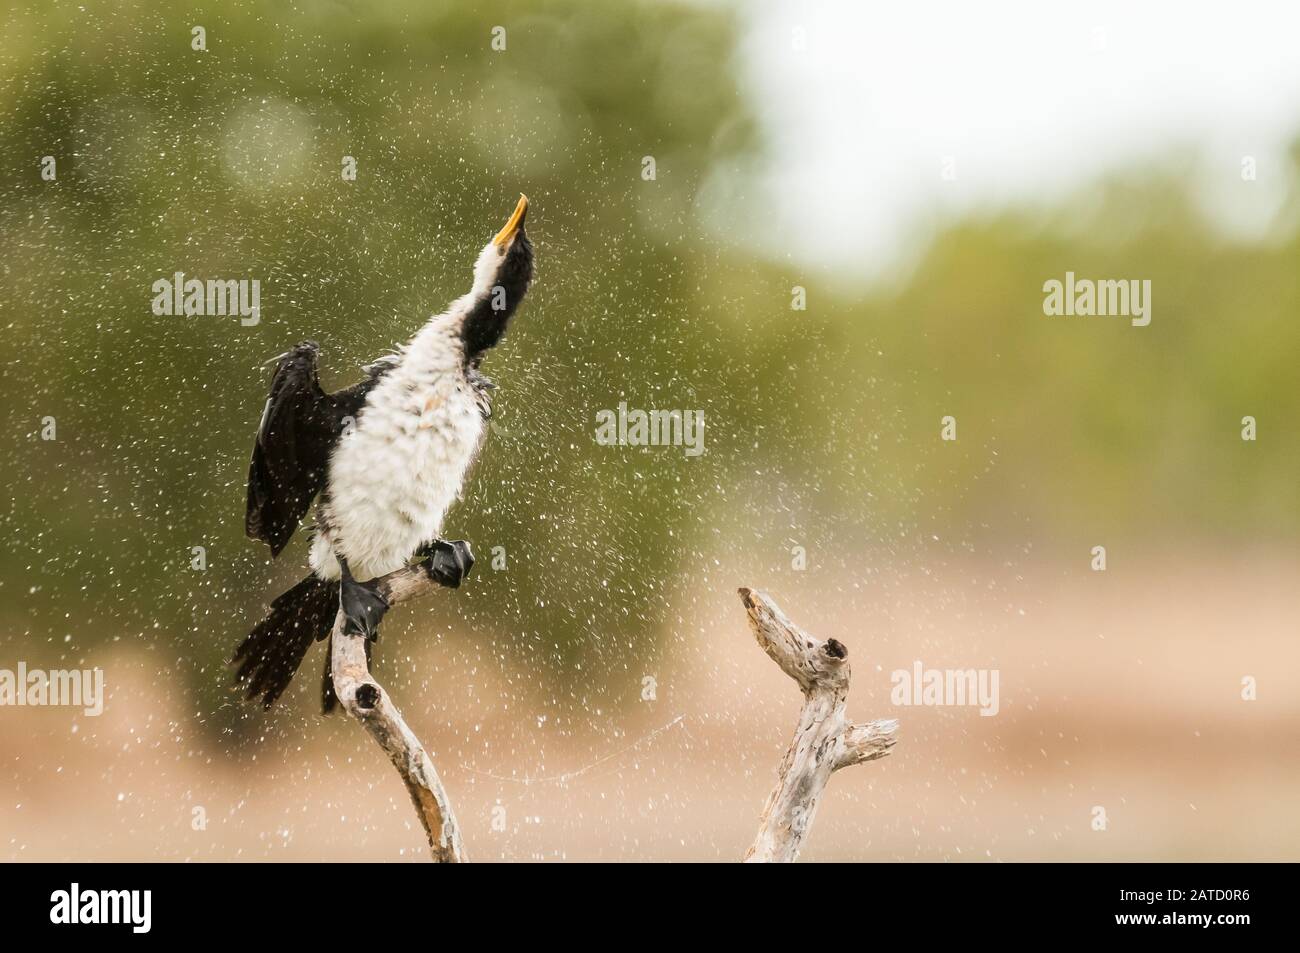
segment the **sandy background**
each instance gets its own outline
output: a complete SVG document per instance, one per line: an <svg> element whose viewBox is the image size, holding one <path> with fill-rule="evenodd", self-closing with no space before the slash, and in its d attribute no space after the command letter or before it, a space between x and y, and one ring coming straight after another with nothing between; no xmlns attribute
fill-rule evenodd
<svg viewBox="0 0 1300 953"><path fill-rule="evenodd" d="M765 583L793 618L815 633L845 641L855 671L849 711L856 718L895 716L902 720L901 741L889 759L838 773L828 788L804 857L810 860L1294 859L1300 842L1294 805L1300 792L1300 726L1297 561L1291 554L1243 550L1206 564L1177 553L1143 554L1141 572L1097 574L1062 564L1010 569L969 562L866 587L810 571ZM698 593L654 673L657 699L639 702L642 672L628 672L585 694L591 715L585 724L526 687L528 674L500 664L466 632L421 646L418 627L384 643L378 672L432 752L459 812L470 856L482 860L730 860L744 853L797 711L798 693L751 641L737 598L722 588ZM262 860L425 859L422 835L398 778L361 730L344 718L321 719L312 712L314 677L300 681L288 706L265 717L266 735L246 745L193 730L179 699L155 694L166 679L149 658L122 645L102 655L110 689L106 713L96 720L55 709L6 711L0 756L8 780L0 814L5 856L13 860L105 859ZM916 658L931 667L992 666L1001 671L1001 712L986 719L973 709L893 708L887 674ZM1240 677L1258 678L1259 700L1240 700ZM1108 831L1090 830L1092 806L1107 808ZM437 612L437 598L399 611ZM206 829L194 830L195 807L206 813Z"/></svg>

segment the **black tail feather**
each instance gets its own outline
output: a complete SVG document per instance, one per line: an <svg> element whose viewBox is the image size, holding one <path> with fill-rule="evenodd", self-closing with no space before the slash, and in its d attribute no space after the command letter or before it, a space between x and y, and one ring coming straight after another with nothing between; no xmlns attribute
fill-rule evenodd
<svg viewBox="0 0 1300 953"><path fill-rule="evenodd" d="M325 582L312 574L273 601L270 610L235 651L230 663L237 666L236 681L245 686L247 699L259 696L264 707L269 709L286 689L303 660L312 642L325 638L332 628L339 606L339 582Z"/></svg>

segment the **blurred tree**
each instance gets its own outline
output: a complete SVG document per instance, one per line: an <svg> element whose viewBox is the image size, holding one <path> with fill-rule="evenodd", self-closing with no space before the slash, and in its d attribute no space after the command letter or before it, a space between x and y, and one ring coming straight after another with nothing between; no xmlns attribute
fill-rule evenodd
<svg viewBox="0 0 1300 953"><path fill-rule="evenodd" d="M1298 236L1269 247L1230 247L1196 216L1174 173L1153 170L1088 191L1094 217L1086 230L1065 227L1077 209L1009 215L951 228L896 295L837 292L824 275L763 259L705 225L699 209L711 176L725 176L737 194L763 143L730 63L738 25L726 7L645 3L235 3L179 5L89 1L83 4L20 3L6 12L0 48L0 297L6 341L0 392L8 412L1 576L10 638L71 664L94 639L135 639L191 681L217 728L239 722L220 664L272 595L303 572L305 542L295 542L275 567L241 534L245 465L268 381L263 362L305 337L319 339L338 387L467 287L473 257L525 190L540 270L530 300L486 370L501 384L492 438L446 531L473 540L481 559L471 585L387 629L428 634L454 628L531 668L563 703L574 665L627 671L669 628L647 606L686 597L698 566L747 526L780 545L791 530L835 532L850 546L885 542L931 520L993 537L1110 526L1113 532L1296 536ZM1156 315L1150 328L1043 316L1041 282L1069 271L1153 279ZM705 456L597 446L594 413L625 401L638 408L702 408L708 423ZM262 281L262 322L153 316L151 283L172 273ZM939 418L960 419L961 441L938 453ZM1236 427L1251 412L1268 438L1243 447ZM808 310L791 310L792 286L809 287ZM57 418L58 441L40 441L40 420ZM40 158L56 157L57 179L41 179ZM205 546L207 570L191 569L193 546ZM193 26L205 27L206 51L191 49Z"/></svg>

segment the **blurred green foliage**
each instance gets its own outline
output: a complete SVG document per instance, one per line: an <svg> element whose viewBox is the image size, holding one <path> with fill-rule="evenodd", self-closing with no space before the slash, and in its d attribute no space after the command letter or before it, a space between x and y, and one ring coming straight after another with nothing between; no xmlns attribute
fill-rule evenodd
<svg viewBox="0 0 1300 953"><path fill-rule="evenodd" d="M840 558L940 526L947 538L1028 540L1043 548L1118 538L1294 538L1299 530L1296 356L1300 351L1300 236L1269 246L1232 246L1198 218L1170 170L1151 169L1093 188L1080 202L966 223L944 233L897 291L852 290L854 276L802 270L701 225L700 196L710 174L742 174L764 145L732 64L737 22L725 7L649 3L257 2L157 5L114 1L21 4L6 11L0 49L0 292L6 444L0 577L7 648L74 662L97 639L137 639L197 688L200 710L235 719L220 664L269 598L304 571L305 542L296 542L276 566L241 533L245 469L268 378L263 362L305 337L322 342L329 386L340 386L467 287L472 260L523 191L529 194L539 277L511 335L485 368L500 385L493 435L446 533L473 540L481 560L471 585L404 623L432 633L460 627L533 667L561 695L576 664L625 670L674 624L664 615L709 559L733 545L769 546L773 566L786 563L790 540L836 539ZM593 414L622 400L643 408L703 408L709 425L704 458L596 446ZM1153 280L1154 323L1043 317L1042 282L1065 273ZM173 274L262 280L262 322L152 316L151 283ZM1247 445L1237 436L1243 414L1257 415L1262 439ZM939 446L939 418L957 416L959 443ZM807 312L789 309L794 284L810 289ZM39 158L57 158L58 181L41 181ZM207 29L207 53L189 49L192 25ZM207 571L190 570L191 546L206 546ZM507 52L490 49L495 24L507 26ZM358 181L341 179L342 156L357 157ZM58 441L39 439L44 416L57 418ZM656 156L657 180L641 179L642 156ZM495 546L505 547L507 571L489 568Z"/></svg>

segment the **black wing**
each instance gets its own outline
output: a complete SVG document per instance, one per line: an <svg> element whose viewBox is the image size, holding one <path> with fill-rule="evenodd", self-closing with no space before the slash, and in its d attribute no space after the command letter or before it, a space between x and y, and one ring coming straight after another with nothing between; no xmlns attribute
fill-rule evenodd
<svg viewBox="0 0 1300 953"><path fill-rule="evenodd" d="M249 471L246 519L246 535L269 544L274 558L282 551L325 482L329 457L349 417L357 415L369 390L391 363L380 362L370 367L367 379L349 389L329 396L322 391L318 378L318 344L307 340L280 357L258 432Z"/></svg>

